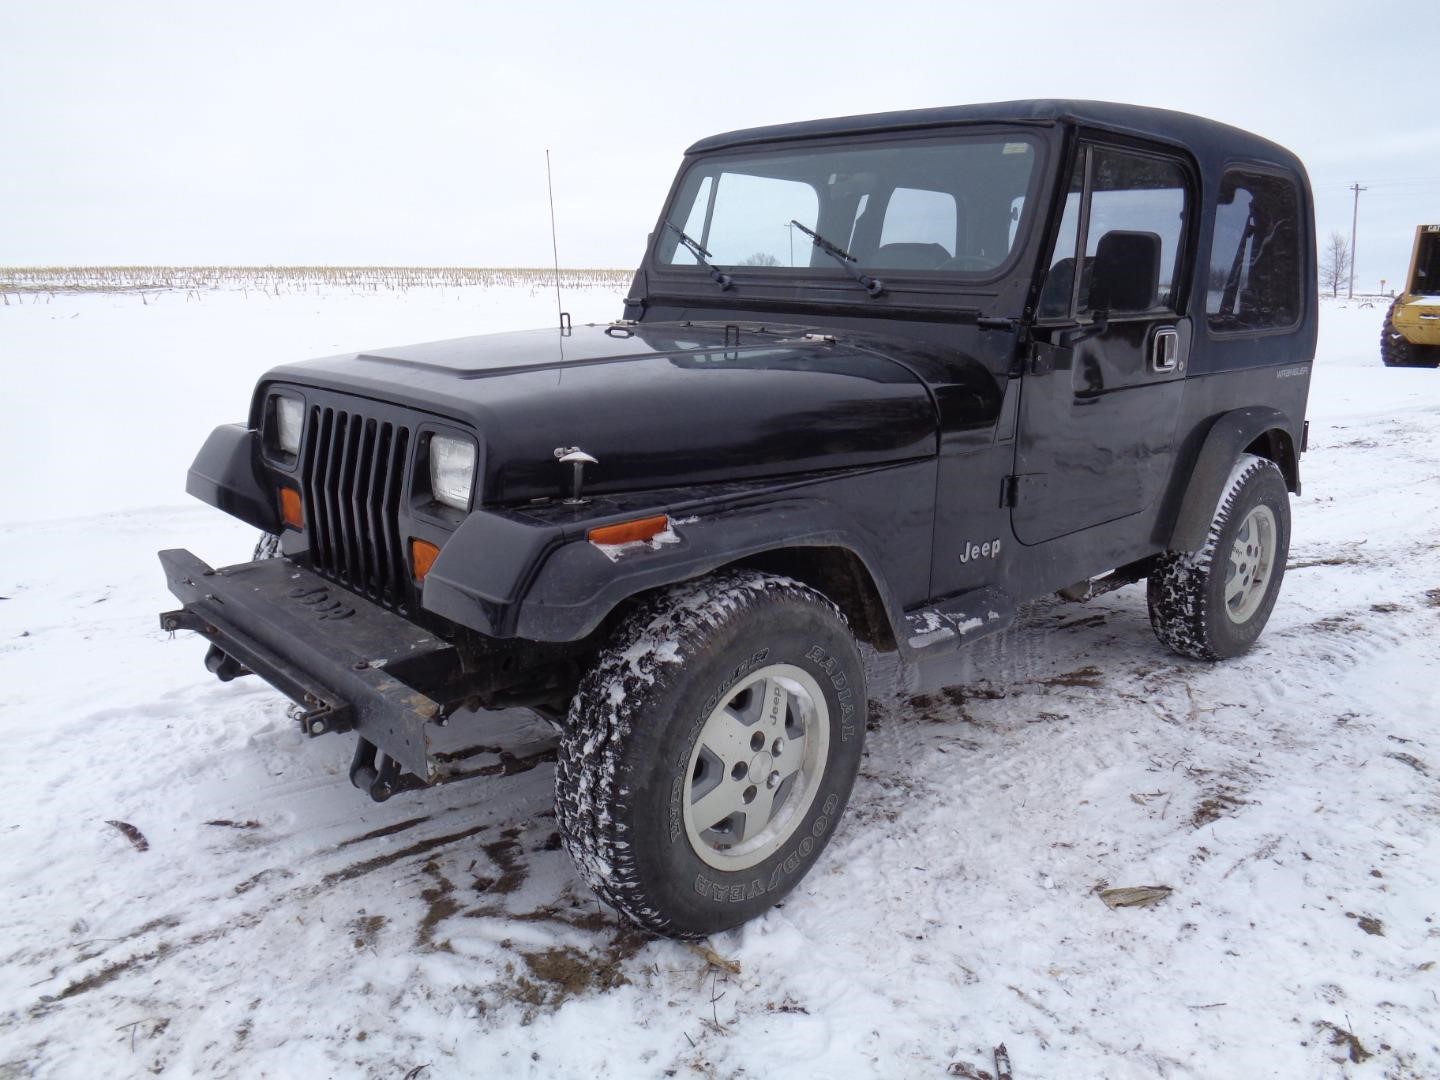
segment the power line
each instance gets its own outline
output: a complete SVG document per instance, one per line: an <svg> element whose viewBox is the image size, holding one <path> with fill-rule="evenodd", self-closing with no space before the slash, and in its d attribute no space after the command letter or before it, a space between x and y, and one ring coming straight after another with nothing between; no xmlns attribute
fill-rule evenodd
<svg viewBox="0 0 1440 1080"><path fill-rule="evenodd" d="M1407 177L1405 178L1386 178L1369 180L1369 184L1377 186L1400 185L1426 185L1440 183L1440 177ZM1311 185L1318 189L1333 189L1344 186L1349 191L1350 185L1337 181L1329 181Z"/></svg>
<svg viewBox="0 0 1440 1080"><path fill-rule="evenodd" d="M1427 177L1391 177L1376 179L1371 179L1369 183L1376 184L1407 183L1418 182L1440 182L1440 176L1431 176Z"/></svg>

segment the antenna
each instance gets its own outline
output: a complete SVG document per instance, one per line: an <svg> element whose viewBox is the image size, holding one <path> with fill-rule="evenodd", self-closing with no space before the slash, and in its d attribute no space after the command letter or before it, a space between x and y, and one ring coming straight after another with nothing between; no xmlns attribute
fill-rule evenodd
<svg viewBox="0 0 1440 1080"><path fill-rule="evenodd" d="M548 147L545 152L547 175L547 189L549 196L549 205L552 234L552 253L554 260L556 298L560 326L562 330L568 329L569 316L563 309L561 298L555 218L553 194L553 184L551 178L550 153Z"/></svg>

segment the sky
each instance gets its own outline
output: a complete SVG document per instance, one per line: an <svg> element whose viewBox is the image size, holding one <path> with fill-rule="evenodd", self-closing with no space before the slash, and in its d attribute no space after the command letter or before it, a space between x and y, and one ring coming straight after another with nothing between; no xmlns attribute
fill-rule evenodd
<svg viewBox="0 0 1440 1080"><path fill-rule="evenodd" d="M1318 236L1350 232L1354 183L1361 183L1355 287L1371 291L1404 275L1415 224L1440 221L1440 129L1427 44L1412 30L1417 3L1137 3L797 2L543 4L310 2L225 4L131 0L36 3L0 0L0 265L133 264L290 264L547 265L551 260L545 151L551 155L560 263L572 267L635 266L686 145L707 134L760 124L887 110L1033 97L1096 98L1184 110L1245 127L1297 151L1315 184Z"/></svg>

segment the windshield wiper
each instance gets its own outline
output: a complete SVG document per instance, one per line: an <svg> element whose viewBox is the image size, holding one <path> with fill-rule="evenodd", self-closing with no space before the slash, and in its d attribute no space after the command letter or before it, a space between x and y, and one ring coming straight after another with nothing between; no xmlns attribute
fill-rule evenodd
<svg viewBox="0 0 1440 1080"><path fill-rule="evenodd" d="M877 297L883 293L884 287L881 281L867 275L858 268L858 261L854 256L796 220L792 219L791 224L798 228L812 239L813 245L832 257L859 283L864 287L870 296ZM851 262L857 265L852 267Z"/></svg>
<svg viewBox="0 0 1440 1080"><path fill-rule="evenodd" d="M709 261L710 253L671 221L666 220L665 225L670 229L675 232L680 241L692 254L702 266L709 270L711 278L723 289L729 289L733 283L732 279L723 273Z"/></svg>

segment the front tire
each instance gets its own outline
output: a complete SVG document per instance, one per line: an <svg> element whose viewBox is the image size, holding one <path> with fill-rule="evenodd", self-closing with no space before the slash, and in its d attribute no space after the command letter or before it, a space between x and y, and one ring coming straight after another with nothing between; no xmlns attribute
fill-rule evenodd
<svg viewBox="0 0 1440 1080"><path fill-rule="evenodd" d="M1204 546L1196 553L1166 552L1148 578L1147 595L1151 625L1159 640L1178 653L1197 659L1218 660L1240 655L1251 647L1268 621L1279 592L1288 555L1290 524L1288 493L1282 473L1274 462L1244 453L1233 468L1216 509Z"/></svg>
<svg viewBox="0 0 1440 1080"><path fill-rule="evenodd" d="M860 760L866 713L865 672L844 615L820 593L788 578L753 572L724 572L653 595L624 621L575 695L561 742L557 770L557 815L563 840L582 876L602 898L645 929L677 938L698 938L729 929L760 915L789 893L817 860L845 807Z"/></svg>

